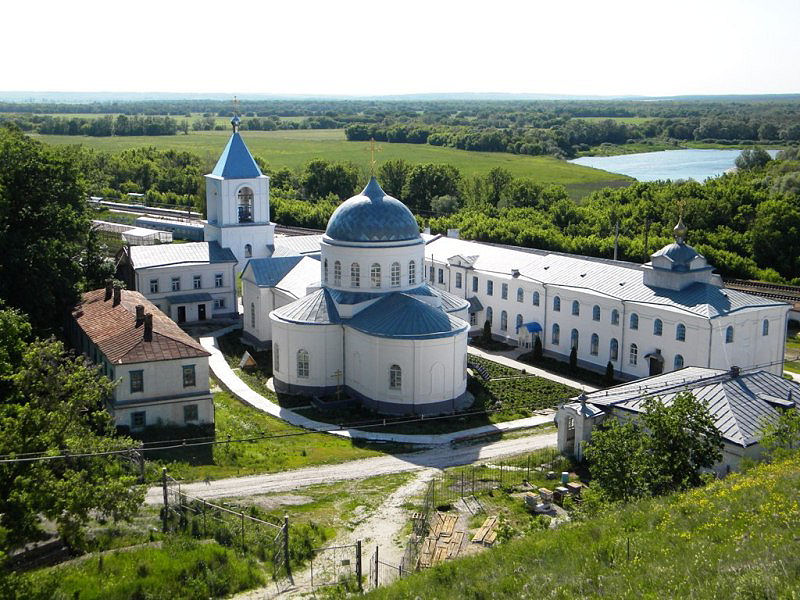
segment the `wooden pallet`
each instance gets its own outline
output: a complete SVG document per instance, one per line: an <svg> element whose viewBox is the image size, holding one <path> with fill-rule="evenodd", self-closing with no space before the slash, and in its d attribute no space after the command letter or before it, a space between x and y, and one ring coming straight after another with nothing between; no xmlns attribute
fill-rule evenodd
<svg viewBox="0 0 800 600"><path fill-rule="evenodd" d="M436 544L436 540L430 537L425 539L419 557L419 566L422 568L427 568L431 566Z"/></svg>
<svg viewBox="0 0 800 600"><path fill-rule="evenodd" d="M460 552L465 534L465 532L461 531L456 531L452 537L448 546L448 553L447 558L451 559L457 557Z"/></svg>
<svg viewBox="0 0 800 600"><path fill-rule="evenodd" d="M453 532L459 516L443 513L438 513L437 511L431 521L430 530L430 535L435 538L442 536L451 536Z"/></svg>
<svg viewBox="0 0 800 600"><path fill-rule="evenodd" d="M436 546L431 563L432 565L436 565L442 562L447 558L448 554L448 546Z"/></svg>
<svg viewBox="0 0 800 600"><path fill-rule="evenodd" d="M498 516L493 516L487 518L473 537L471 542L475 543L490 544L494 542L496 538L496 533L493 532L498 520ZM488 541L487 538L491 538L491 541Z"/></svg>

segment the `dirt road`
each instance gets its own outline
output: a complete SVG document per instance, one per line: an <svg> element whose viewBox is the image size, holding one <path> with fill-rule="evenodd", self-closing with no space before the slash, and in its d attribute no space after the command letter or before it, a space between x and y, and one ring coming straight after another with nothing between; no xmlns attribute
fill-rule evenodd
<svg viewBox="0 0 800 600"><path fill-rule="evenodd" d="M381 456L336 464L311 467L269 474L222 479L208 482L199 482L181 485L181 491L193 496L208 499L251 495L294 490L311 485L346 480L367 478L372 476L434 468L438 469L469 464L502 456L524 453L556 444L556 433L545 433L485 444L466 445L455 448L444 446L418 453ZM163 500L161 486L149 488L145 501L149 504L160 504Z"/></svg>

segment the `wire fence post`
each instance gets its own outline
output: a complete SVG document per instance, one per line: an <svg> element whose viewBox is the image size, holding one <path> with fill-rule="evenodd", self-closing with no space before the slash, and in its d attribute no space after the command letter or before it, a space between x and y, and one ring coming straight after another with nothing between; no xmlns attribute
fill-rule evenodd
<svg viewBox="0 0 800 600"><path fill-rule="evenodd" d="M356 576L358 584L359 591L363 593L362 574L362 544L360 539L356 541Z"/></svg>
<svg viewBox="0 0 800 600"><path fill-rule="evenodd" d="M168 506L168 499L167 476L167 471L166 467L162 467L162 472L163 503L164 505L162 513L162 526L163 532L167 533Z"/></svg>
<svg viewBox="0 0 800 600"><path fill-rule="evenodd" d="M207 531L206 510L206 500L204 499L202 500L203 528L203 535L207 537Z"/></svg>
<svg viewBox="0 0 800 600"><path fill-rule="evenodd" d="M379 585L379 576L378 572L379 568L379 547L380 546L376 545L374 557L374 569L373 588L377 588Z"/></svg>
<svg viewBox="0 0 800 600"><path fill-rule="evenodd" d="M242 552L246 551L245 550L245 516L244 512L240 512L241 522L241 542Z"/></svg>
<svg viewBox="0 0 800 600"><path fill-rule="evenodd" d="M284 560L286 569L287 577L291 578L291 569L289 553L289 516L285 514L284 518L283 535L283 546Z"/></svg>
<svg viewBox="0 0 800 600"><path fill-rule="evenodd" d="M530 483L530 458L531 460L530 454L527 458L526 473L526 481Z"/></svg>

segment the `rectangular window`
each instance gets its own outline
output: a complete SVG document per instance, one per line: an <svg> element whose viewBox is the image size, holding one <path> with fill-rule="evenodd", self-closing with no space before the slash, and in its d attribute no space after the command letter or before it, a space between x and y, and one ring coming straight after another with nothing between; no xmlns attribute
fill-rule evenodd
<svg viewBox="0 0 800 600"><path fill-rule="evenodd" d="M129 372L130 378L130 392L133 393L143 392L143 370L138 370Z"/></svg>
<svg viewBox="0 0 800 600"><path fill-rule="evenodd" d="M146 427L146 413L147 412L143 411L131 413L131 427L135 429L140 429Z"/></svg>
<svg viewBox="0 0 800 600"><path fill-rule="evenodd" d="M215 276L215 286L216 288L220 288L224 286L224 282L223 273L216 273Z"/></svg>
<svg viewBox="0 0 800 600"><path fill-rule="evenodd" d="M152 279L149 281L150 293L158 293L159 291L159 280L157 279Z"/></svg>
<svg viewBox="0 0 800 600"><path fill-rule="evenodd" d="M192 404L183 406L184 422L188 423L189 422L198 421L198 408L197 404Z"/></svg>
<svg viewBox="0 0 800 600"><path fill-rule="evenodd" d="M172 277L171 280L171 287L172 291L180 291L181 287L180 282L180 277Z"/></svg>
<svg viewBox="0 0 800 600"><path fill-rule="evenodd" d="M460 273L456 273L455 276L455 287L459 289L461 289L462 285L462 274Z"/></svg>
<svg viewBox="0 0 800 600"><path fill-rule="evenodd" d="M501 295L502 299L507 299L508 297L508 285L507 283L503 283L501 289Z"/></svg>
<svg viewBox="0 0 800 600"><path fill-rule="evenodd" d="M225 301L224 297L219 299L214 299L214 309L221 309L225 308Z"/></svg>
<svg viewBox="0 0 800 600"><path fill-rule="evenodd" d="M487 287L486 291L487 295L492 296L493 294L493 283L490 279L487 282Z"/></svg>
<svg viewBox="0 0 800 600"><path fill-rule="evenodd" d="M472 291L477 293L479 284L478 280L478 277L473 276L472 281Z"/></svg>
<svg viewBox="0 0 800 600"><path fill-rule="evenodd" d="M432 264L431 267L429 269L429 279L432 284L434 282L435 274L435 269Z"/></svg>
<svg viewBox="0 0 800 600"><path fill-rule="evenodd" d="M438 269L438 282L439 284L443 284L444 282L444 277L443 275L444 273L442 268Z"/></svg>
<svg viewBox="0 0 800 600"><path fill-rule="evenodd" d="M193 289L201 289L202 283L201 275L194 275L193 278Z"/></svg>
<svg viewBox="0 0 800 600"><path fill-rule="evenodd" d="M196 384L196 380L195 365L185 365L182 367L183 383L183 387L194 387Z"/></svg>
<svg viewBox="0 0 800 600"><path fill-rule="evenodd" d="M477 325L477 314L475 313L470 313L470 325L473 326Z"/></svg>

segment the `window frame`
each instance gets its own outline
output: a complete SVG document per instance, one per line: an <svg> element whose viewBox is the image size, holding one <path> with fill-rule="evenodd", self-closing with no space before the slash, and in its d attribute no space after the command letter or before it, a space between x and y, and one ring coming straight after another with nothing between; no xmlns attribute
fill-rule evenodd
<svg viewBox="0 0 800 600"><path fill-rule="evenodd" d="M389 368L389 389L393 391L402 391L402 368L396 364L392 364Z"/></svg>
<svg viewBox="0 0 800 600"><path fill-rule="evenodd" d="M178 277L171 277L171 291L175 292L177 291L181 291L181 280L180 276L176 276Z"/></svg>
<svg viewBox="0 0 800 600"><path fill-rule="evenodd" d="M197 404L184 404L183 407L183 411L184 423L196 422L199 421L199 410Z"/></svg>
<svg viewBox="0 0 800 600"><path fill-rule="evenodd" d="M524 301L524 290L522 287L518 287L517 290L517 302L523 303Z"/></svg>
<svg viewBox="0 0 800 600"><path fill-rule="evenodd" d="M144 372L142 368L137 370L131 370L128 372L129 376L129 393L144 393L144 378L143 376ZM134 382L138 382L136 386Z"/></svg>
<svg viewBox="0 0 800 600"><path fill-rule="evenodd" d="M396 261L391 264L390 271L390 287L400 287L401 283L401 268L399 262Z"/></svg>
<svg viewBox="0 0 800 600"><path fill-rule="evenodd" d="M150 293L152 294L159 293L159 278L149 279L149 285Z"/></svg>
<svg viewBox="0 0 800 600"><path fill-rule="evenodd" d="M196 387L197 383L196 376L196 367L194 363L189 365L182 365L182 380L183 388L192 387Z"/></svg>
<svg viewBox="0 0 800 600"><path fill-rule="evenodd" d="M215 288L220 288L224 287L224 273L215 273Z"/></svg>
<svg viewBox="0 0 800 600"><path fill-rule="evenodd" d="M193 284L193 289L197 290L198 289L202 289L202 276L200 275L193 275L192 286Z"/></svg>
<svg viewBox="0 0 800 600"><path fill-rule="evenodd" d="M333 271L333 286L341 286L341 262L338 260L334 262Z"/></svg>
<svg viewBox="0 0 800 600"><path fill-rule="evenodd" d="M360 288L360 264L357 262L352 262L350 268L350 288Z"/></svg>
<svg viewBox="0 0 800 600"><path fill-rule="evenodd" d="M308 379L310 375L310 354L304 349L302 348L297 351L296 357L297 379Z"/></svg>

